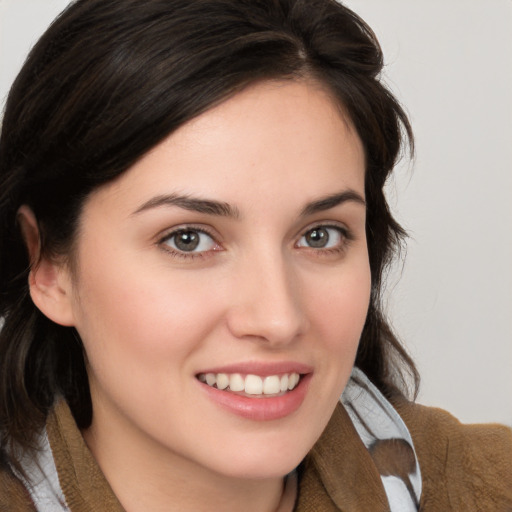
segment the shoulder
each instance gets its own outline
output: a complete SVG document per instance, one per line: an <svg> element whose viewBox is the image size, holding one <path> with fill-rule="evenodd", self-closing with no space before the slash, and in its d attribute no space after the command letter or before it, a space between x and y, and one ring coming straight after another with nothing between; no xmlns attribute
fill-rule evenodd
<svg viewBox="0 0 512 512"><path fill-rule="evenodd" d="M411 434L422 472L423 488L422 503L430 509L434 509L443 503L455 510L475 511L479 510L512 511L512 429L502 425L492 424L465 425L445 411L402 401L394 405L406 424Z"/></svg>
<svg viewBox="0 0 512 512"><path fill-rule="evenodd" d="M36 509L27 490L18 478L14 475L6 461L5 457L0 452L0 511L35 512Z"/></svg>

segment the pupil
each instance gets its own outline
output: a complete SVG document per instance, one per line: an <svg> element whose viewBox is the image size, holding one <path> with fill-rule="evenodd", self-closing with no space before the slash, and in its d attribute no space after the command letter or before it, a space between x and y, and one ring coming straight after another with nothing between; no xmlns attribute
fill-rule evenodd
<svg viewBox="0 0 512 512"><path fill-rule="evenodd" d="M326 229L322 228L317 228L312 230L306 235L306 239L309 246L317 248L319 247L323 247L327 244L329 239L329 235Z"/></svg>
<svg viewBox="0 0 512 512"><path fill-rule="evenodd" d="M197 248L199 244L199 236L197 232L191 231L182 231L175 236L175 244L177 248L183 251L191 251Z"/></svg>

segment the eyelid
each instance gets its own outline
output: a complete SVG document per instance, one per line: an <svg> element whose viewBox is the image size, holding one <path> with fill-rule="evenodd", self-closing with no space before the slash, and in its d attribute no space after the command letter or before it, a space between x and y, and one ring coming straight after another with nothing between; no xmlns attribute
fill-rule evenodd
<svg viewBox="0 0 512 512"><path fill-rule="evenodd" d="M204 225L188 224L183 224L164 230L157 236L156 242L158 246L168 253L178 258L188 259L193 258L201 258L205 257L210 253L222 250L222 246L219 240L219 236L214 233L212 229ZM179 250L168 245L165 242L182 231L195 231L206 235L211 238L215 245L215 248L209 250L196 252L192 251L188 252Z"/></svg>
<svg viewBox="0 0 512 512"><path fill-rule="evenodd" d="M203 224L197 223L183 223L162 230L154 237L158 240L163 240L167 238L171 235L178 232L190 230L199 232L204 233L208 235L217 241L218 241L220 237L216 231L209 226Z"/></svg>
<svg viewBox="0 0 512 512"><path fill-rule="evenodd" d="M328 221L320 221L313 223L301 230L294 245L297 249L306 251L318 256L343 253L355 238L352 232L345 224L330 220ZM307 234L316 229L333 229L338 231L340 239L339 243L332 247L313 247L306 244L304 245L299 245L301 241Z"/></svg>
<svg viewBox="0 0 512 512"><path fill-rule="evenodd" d="M312 223L303 228L298 232L297 237L299 239L307 233L312 230L320 228L330 228L339 230L347 239L353 239L354 237L351 229L344 223L338 221L328 220L321 220Z"/></svg>

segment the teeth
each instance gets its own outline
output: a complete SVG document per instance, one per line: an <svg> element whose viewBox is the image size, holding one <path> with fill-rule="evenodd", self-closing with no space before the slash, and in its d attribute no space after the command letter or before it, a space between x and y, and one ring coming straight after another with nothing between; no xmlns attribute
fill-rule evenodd
<svg viewBox="0 0 512 512"><path fill-rule="evenodd" d="M245 384L244 380L240 374L234 374L230 376L229 381L229 387L231 391L238 391L236 392L244 391L245 385Z"/></svg>
<svg viewBox="0 0 512 512"><path fill-rule="evenodd" d="M254 375L247 375L245 382L245 393L253 395L259 395L263 393L263 381L261 377Z"/></svg>
<svg viewBox="0 0 512 512"><path fill-rule="evenodd" d="M280 378L277 376L269 376L264 378L263 385L263 393L266 394L276 394L280 392Z"/></svg>
<svg viewBox="0 0 512 512"><path fill-rule="evenodd" d="M217 374L216 380L217 388L222 390L227 388L228 387L230 383L230 379L228 375L223 373L219 373L221 374Z"/></svg>
<svg viewBox="0 0 512 512"><path fill-rule="evenodd" d="M300 376L296 373L292 373L289 378L288 387L289 390L291 390L295 388L299 381Z"/></svg>
<svg viewBox="0 0 512 512"><path fill-rule="evenodd" d="M267 376L263 377L249 373L245 378L240 374L210 373L198 375L198 379L203 382L212 387L216 386L220 390L228 389L235 392L244 392L249 395L274 395L292 390L296 387L300 379L300 375L294 372L289 374Z"/></svg>
<svg viewBox="0 0 512 512"><path fill-rule="evenodd" d="M288 388L289 376L286 374L282 376L280 380L280 391L283 392L288 390Z"/></svg>

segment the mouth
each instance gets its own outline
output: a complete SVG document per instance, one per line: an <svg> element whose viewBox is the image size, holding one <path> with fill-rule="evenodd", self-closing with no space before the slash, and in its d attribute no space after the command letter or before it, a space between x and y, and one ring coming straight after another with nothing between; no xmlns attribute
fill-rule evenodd
<svg viewBox="0 0 512 512"><path fill-rule="evenodd" d="M261 363L249 362L225 366L221 368L212 368L195 375L197 381L207 398L222 409L237 416L254 421L262 421L279 420L292 415L300 408L307 395L314 371L312 366L295 362Z"/></svg>
<svg viewBox="0 0 512 512"><path fill-rule="evenodd" d="M301 380L302 375L296 372L262 376L254 374L228 373L200 373L195 377L201 382L212 388L252 398L269 398L282 396L295 389Z"/></svg>

